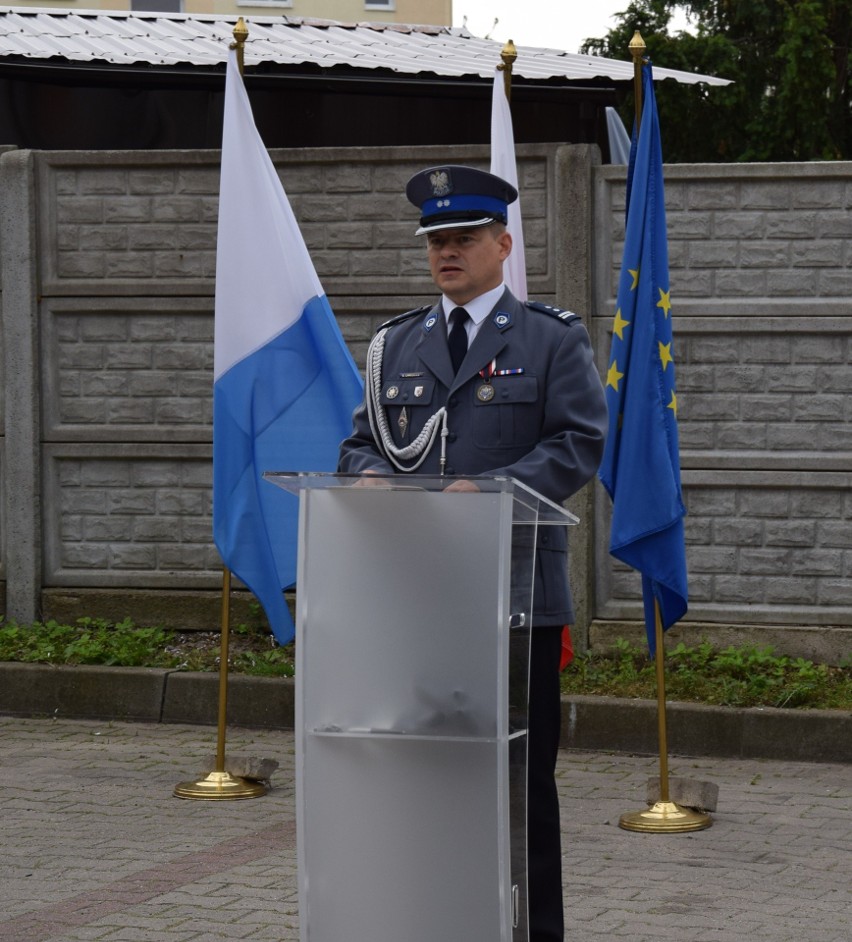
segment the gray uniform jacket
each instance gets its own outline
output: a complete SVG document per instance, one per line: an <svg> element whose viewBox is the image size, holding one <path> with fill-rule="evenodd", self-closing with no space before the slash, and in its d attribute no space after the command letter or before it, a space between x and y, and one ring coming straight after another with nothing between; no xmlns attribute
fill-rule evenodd
<svg viewBox="0 0 852 942"><path fill-rule="evenodd" d="M606 401L586 329L576 316L532 303L521 303L507 289L478 331L457 374L453 375L441 305L393 320L385 338L380 401L386 411L395 444L402 447L415 439L429 418L443 405L448 409L448 430L445 473L449 476L499 475L515 478L556 503L561 503L593 477L602 457L607 419ZM574 620L567 577L567 535L563 527L543 528L538 542L534 621L540 625L566 624ZM389 475L397 472L373 437L364 402L353 413L353 434L341 444L338 470L344 473L374 471ZM440 440L417 469L420 474L439 475ZM487 379L494 393L480 393Z"/></svg>

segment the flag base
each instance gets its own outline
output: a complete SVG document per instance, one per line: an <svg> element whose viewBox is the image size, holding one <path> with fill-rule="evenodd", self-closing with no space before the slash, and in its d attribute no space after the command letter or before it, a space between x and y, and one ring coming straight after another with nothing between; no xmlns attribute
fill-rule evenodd
<svg viewBox="0 0 852 942"><path fill-rule="evenodd" d="M619 826L623 829L640 832L673 833L702 830L711 826L712 820L711 815L680 807L671 801L659 801L648 810L624 814L619 820Z"/></svg>
<svg viewBox="0 0 852 942"><path fill-rule="evenodd" d="M186 799L217 800L232 800L259 797L266 794L267 788L262 783L233 776L225 771L213 771L204 778L197 781L184 782L177 785L174 790L174 797Z"/></svg>

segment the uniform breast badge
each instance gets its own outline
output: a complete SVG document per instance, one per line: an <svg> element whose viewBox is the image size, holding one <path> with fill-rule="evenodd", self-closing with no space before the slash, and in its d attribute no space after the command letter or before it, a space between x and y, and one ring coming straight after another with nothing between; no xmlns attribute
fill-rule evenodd
<svg viewBox="0 0 852 942"><path fill-rule="evenodd" d="M490 381L486 381L477 388L476 393L478 400L482 402L489 402L494 396L494 388Z"/></svg>
<svg viewBox="0 0 852 942"><path fill-rule="evenodd" d="M401 436L405 437L409 422L407 408L403 406L398 419L398 425Z"/></svg>

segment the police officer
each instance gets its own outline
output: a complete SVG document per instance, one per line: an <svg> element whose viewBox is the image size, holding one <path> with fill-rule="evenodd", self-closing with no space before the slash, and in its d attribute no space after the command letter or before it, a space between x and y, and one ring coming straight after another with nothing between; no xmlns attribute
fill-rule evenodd
<svg viewBox="0 0 852 942"><path fill-rule="evenodd" d="M518 195L508 182L478 169L450 165L423 170L407 183L406 196L422 213L417 235L425 235L432 278L443 295L436 304L401 315L379 328L368 353L365 401L354 412L352 434L340 446L339 472L364 474L360 484L371 484L371 477L413 472L447 476L447 490L476 490L476 475L510 476L560 504L592 478L602 457L607 420L605 398L586 330L576 315L539 303L518 301L504 285L502 267L513 245L506 227L508 206ZM530 942L562 942L563 926L559 809L554 774L559 738L560 704L559 671L562 627L574 620L567 576L567 533L559 526L542 535L537 548L531 649L528 760L528 863Z"/></svg>

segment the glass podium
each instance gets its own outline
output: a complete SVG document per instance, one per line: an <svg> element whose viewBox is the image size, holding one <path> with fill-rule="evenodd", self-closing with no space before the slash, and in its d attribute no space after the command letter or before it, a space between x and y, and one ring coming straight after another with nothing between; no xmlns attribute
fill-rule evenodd
<svg viewBox="0 0 852 942"><path fill-rule="evenodd" d="M410 474L362 483L361 476L267 472L264 478L300 497L296 665L297 832L301 942L526 942L526 705L536 534L539 527L576 524L573 515L511 478L476 478L477 492L444 492L448 479Z"/></svg>

